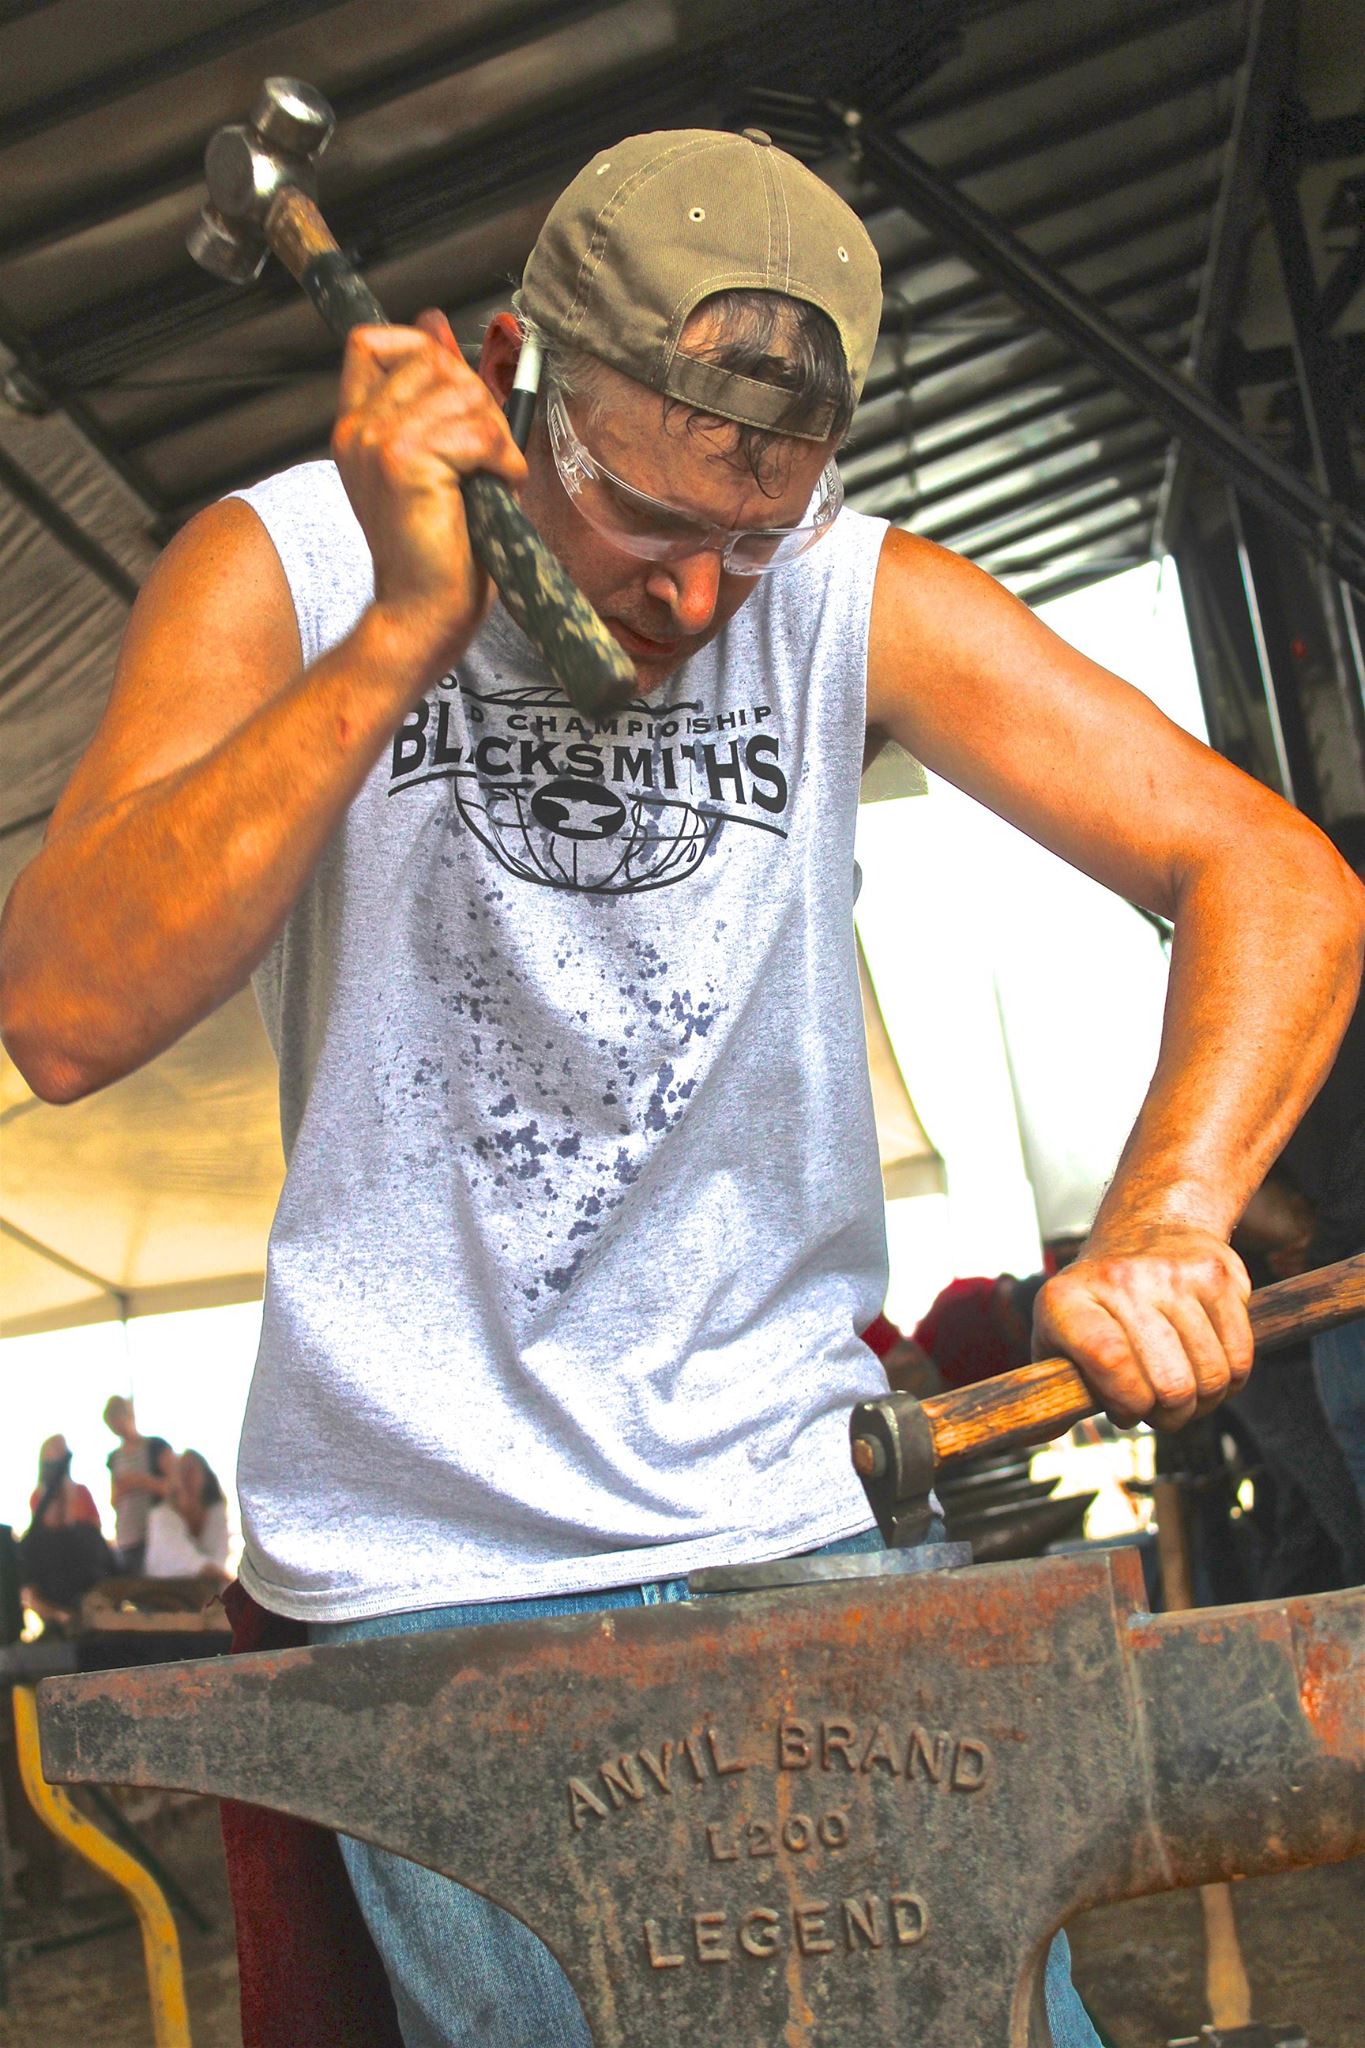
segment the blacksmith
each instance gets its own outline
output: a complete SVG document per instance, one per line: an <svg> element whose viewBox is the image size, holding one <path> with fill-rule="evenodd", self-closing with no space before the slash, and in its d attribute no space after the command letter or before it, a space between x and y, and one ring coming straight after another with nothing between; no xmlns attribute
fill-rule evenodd
<svg viewBox="0 0 1365 2048"><path fill-rule="evenodd" d="M513 311L493 319L475 371L440 316L354 334L345 358L333 453L206 510L170 546L135 607L109 708L4 919L3 1030L38 1094L69 1101L134 1070L252 979L279 1057L288 1174L271 1242L262 1342L242 1440L243 1586L257 1605L326 1639L676 1598L691 1568L875 1541L845 1445L848 1406L886 1385L860 1335L883 1303L886 1251L852 932L853 828L865 746L888 737L1109 887L1176 922L1166 1033L1154 1082L1083 1256L1041 1293L1036 1341L1075 1357L1114 1416L1176 1426L1241 1384L1249 1368L1248 1280L1227 1236L1326 1071L1356 995L1363 891L1316 830L1074 650L971 564L846 509L834 460L868 368L882 303L876 253L856 216L768 138L691 131L633 138L593 159L550 212ZM408 2047L581 2048L586 2028L556 1964L520 1924L418 1866L348 1843L347 1871L387 1969ZM576 715L499 606L468 550L459 481L479 469L503 477L635 663L635 694L596 721ZM502 417L528 327L546 358L525 460ZM1049 1984L1055 2040L1093 2042L1057 1953ZM1087 970L1055 932L1057 995Z"/></svg>

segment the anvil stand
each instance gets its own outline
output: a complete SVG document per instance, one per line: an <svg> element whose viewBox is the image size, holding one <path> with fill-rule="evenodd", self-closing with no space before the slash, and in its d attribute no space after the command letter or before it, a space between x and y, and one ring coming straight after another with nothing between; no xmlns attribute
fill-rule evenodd
<svg viewBox="0 0 1365 2048"><path fill-rule="evenodd" d="M845 2048L850 2041L942 2048L1049 2048L1041 1975L1052 1932L1081 1909L1127 1897L1347 1858L1365 1847L1365 1590L1153 1618L1133 1553L1105 1552L966 1569L909 1569L906 1553L777 1568L800 1582L704 1593L688 1603L47 1681L40 1689L44 1768L51 1780L170 1786L274 1807L404 1854L471 1885L522 1918L556 1953L581 2000L597 2047Z"/></svg>

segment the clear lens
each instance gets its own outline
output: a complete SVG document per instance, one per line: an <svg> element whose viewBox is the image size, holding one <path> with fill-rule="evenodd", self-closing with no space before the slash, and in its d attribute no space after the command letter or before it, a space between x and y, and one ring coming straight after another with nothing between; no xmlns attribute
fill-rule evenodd
<svg viewBox="0 0 1365 2048"><path fill-rule="evenodd" d="M675 562L710 548L720 553L725 570L743 576L760 576L791 561L821 539L842 507L844 487L833 459L823 472L815 497L814 520L792 528L730 530L708 527L625 482L594 459L574 432L558 388L547 389L547 421L557 469L565 489L589 523L622 550L643 559Z"/></svg>

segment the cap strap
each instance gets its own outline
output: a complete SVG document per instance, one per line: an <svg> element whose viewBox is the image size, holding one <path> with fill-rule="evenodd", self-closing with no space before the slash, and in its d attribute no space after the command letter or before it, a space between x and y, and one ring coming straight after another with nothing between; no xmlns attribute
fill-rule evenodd
<svg viewBox="0 0 1365 2048"><path fill-rule="evenodd" d="M826 441L833 429L836 408L827 402L803 426L794 427L783 420L793 398L788 389L748 377L696 357L675 353L662 380L663 394L693 405L704 412L745 425L772 430L793 438L815 442Z"/></svg>

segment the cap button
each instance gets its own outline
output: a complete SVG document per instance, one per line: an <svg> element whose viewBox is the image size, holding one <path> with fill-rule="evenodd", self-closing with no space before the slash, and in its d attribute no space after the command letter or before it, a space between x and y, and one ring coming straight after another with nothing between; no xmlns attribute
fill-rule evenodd
<svg viewBox="0 0 1365 2048"><path fill-rule="evenodd" d="M763 130L753 127L747 127L741 130L741 136L759 146L768 147L773 146L771 136Z"/></svg>

